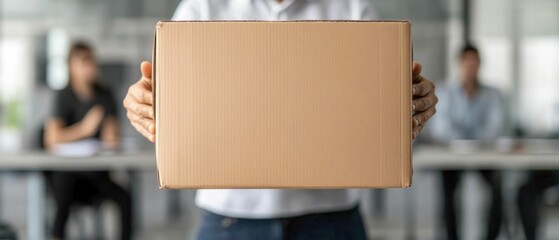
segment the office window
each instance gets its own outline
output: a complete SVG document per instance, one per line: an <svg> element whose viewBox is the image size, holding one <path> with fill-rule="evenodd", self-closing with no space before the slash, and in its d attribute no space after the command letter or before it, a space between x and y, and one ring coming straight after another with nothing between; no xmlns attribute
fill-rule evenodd
<svg viewBox="0 0 559 240"><path fill-rule="evenodd" d="M519 96L520 123L533 134L544 137L550 134L559 132L559 18L559 0L532 0L530 1L519 1L520 7L520 40L519 45L520 55L519 66L520 64Z"/></svg>
<svg viewBox="0 0 559 240"><path fill-rule="evenodd" d="M507 98L514 126L519 127L531 137L546 137L553 133L559 132L559 71L557 67L559 63L559 14L559 0L533 0L529 1L513 0L493 0L489 1L472 0L472 39L479 47L482 52L482 65L481 74L482 82L498 88L504 92Z"/></svg>
<svg viewBox="0 0 559 240"><path fill-rule="evenodd" d="M47 85L52 89L58 90L62 89L67 86L68 82L68 71L67 54L69 46L69 38L66 32L62 29L56 28L57 29L50 30L47 36Z"/></svg>
<svg viewBox="0 0 559 240"><path fill-rule="evenodd" d="M513 78L512 74L513 52L511 35L513 26L510 20L511 16L511 11L510 0L493 0L489 1L483 0L474 0L471 7L472 15L470 16L472 21L472 41L477 45L481 52L482 62L482 66L480 70L480 76L482 83L498 88L507 95L511 94L513 90Z"/></svg>

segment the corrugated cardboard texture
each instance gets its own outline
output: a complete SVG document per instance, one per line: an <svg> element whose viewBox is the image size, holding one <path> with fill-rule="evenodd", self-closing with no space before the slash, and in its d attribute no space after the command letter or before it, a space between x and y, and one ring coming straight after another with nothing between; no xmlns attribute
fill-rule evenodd
<svg viewBox="0 0 559 240"><path fill-rule="evenodd" d="M411 61L410 22L309 21L291 22L202 22L166 22L157 23L155 36L154 65L156 123L156 151L160 188L362 188L410 187L411 183Z"/></svg>

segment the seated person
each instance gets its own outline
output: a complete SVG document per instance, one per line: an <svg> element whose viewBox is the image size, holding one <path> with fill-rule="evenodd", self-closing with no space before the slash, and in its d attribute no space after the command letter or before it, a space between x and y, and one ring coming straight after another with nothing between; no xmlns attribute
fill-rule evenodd
<svg viewBox="0 0 559 240"><path fill-rule="evenodd" d="M69 74L69 86L57 93L53 109L54 113L46 123L44 143L46 148L50 150L55 149L57 144L68 143L91 138L100 140L104 145L116 147L118 142L118 122L116 116L116 104L112 95L108 90L101 86L97 80L98 74L98 69L92 48L88 45L83 43L75 43L70 49L68 58ZM121 220L121 239L131 239L131 198L128 192L110 179L108 171L87 171L69 172L53 172L51 178L54 195L57 206L53 235L54 239L65 239L65 227L72 204L94 197L98 197L115 201L120 208Z"/></svg>
<svg viewBox="0 0 559 240"><path fill-rule="evenodd" d="M438 93L441 99L438 109L438 114L433 118L432 131L434 139L446 142L455 139L488 140L495 140L504 133L504 105L502 97L498 90L484 85L480 83L478 75L480 64L480 55L478 49L472 46L467 46L460 52L459 63L459 70L460 78L458 84L452 84ZM441 172L444 194L444 215L447 231L447 239L452 240L458 239L457 213L455 195L462 171L454 170L446 170ZM501 178L499 172L487 170L481 170L481 176L490 186L492 198L487 227L486 239L496 239L499 234L502 218Z"/></svg>
<svg viewBox="0 0 559 240"><path fill-rule="evenodd" d="M532 240L539 239L537 232L539 224L539 220L540 216L539 211L539 207L541 203L541 199L545 191L555 186L559 185L559 173L556 171L541 170L539 171L531 171L528 179L524 185L522 185L518 193L518 202L519 212L524 230L525 235L527 240Z"/></svg>

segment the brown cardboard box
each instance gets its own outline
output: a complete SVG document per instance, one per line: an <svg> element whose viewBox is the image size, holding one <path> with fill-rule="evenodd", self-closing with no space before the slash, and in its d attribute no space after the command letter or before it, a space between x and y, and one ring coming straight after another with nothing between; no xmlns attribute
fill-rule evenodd
<svg viewBox="0 0 559 240"><path fill-rule="evenodd" d="M411 65L410 21L303 21L281 22L250 21L184 22L162 21L156 25L153 65L153 77L155 89L156 133L156 154L160 188L369 188L410 187L412 174L411 151Z"/></svg>

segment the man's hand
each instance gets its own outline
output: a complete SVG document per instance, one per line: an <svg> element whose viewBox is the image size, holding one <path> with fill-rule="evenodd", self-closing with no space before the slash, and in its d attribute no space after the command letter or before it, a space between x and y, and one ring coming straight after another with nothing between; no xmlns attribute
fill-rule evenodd
<svg viewBox="0 0 559 240"><path fill-rule="evenodd" d="M414 62L413 65L412 76L413 74L412 97L413 98L412 105L413 116L412 119L413 123L412 138L415 139L423 128L427 122L436 112L435 104L436 106L438 99L435 94L435 86L433 82L421 76L421 72L422 68L421 64Z"/></svg>
<svg viewBox="0 0 559 240"><path fill-rule="evenodd" d="M127 111L127 116L134 128L151 142L155 142L155 128L153 104L153 99L151 74L151 63L143 61L140 67L142 75L141 79L130 87L126 96L123 102L123 104Z"/></svg>

